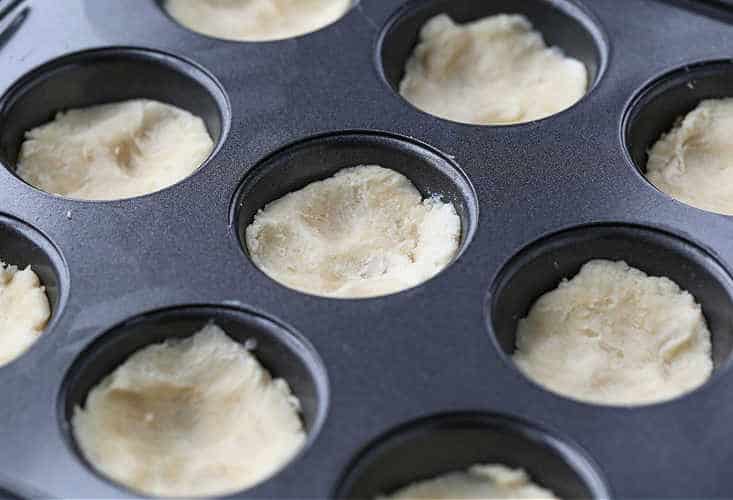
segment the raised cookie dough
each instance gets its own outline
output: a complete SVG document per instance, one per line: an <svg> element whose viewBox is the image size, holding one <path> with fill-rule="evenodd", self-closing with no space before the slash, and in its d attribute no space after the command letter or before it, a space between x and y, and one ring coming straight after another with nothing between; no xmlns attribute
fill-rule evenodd
<svg viewBox="0 0 733 500"><path fill-rule="evenodd" d="M396 500L422 499L443 500L472 499L558 499L551 491L542 488L532 482L524 470L518 469L512 469L502 465L474 465L465 472L453 472L431 479L416 483L399 490L386 498Z"/></svg>
<svg viewBox="0 0 733 500"><path fill-rule="evenodd" d="M701 209L733 216L733 143L731 132L733 128L733 98L702 101L692 112L679 120L672 130L660 138L650 150L646 173L647 179L660 190L685 203Z"/></svg>
<svg viewBox="0 0 733 500"><path fill-rule="evenodd" d="M165 496L206 496L233 493L251 486L267 478L288 462L304 446L305 434L299 414L299 403L284 380L274 380L244 346L232 340L218 327L212 324L193 336L152 345L137 352L90 391L84 409L76 407L72 422L74 435L86 459L103 474L142 494Z"/></svg>
<svg viewBox="0 0 733 500"><path fill-rule="evenodd" d="M429 20L421 30L419 43L407 63L404 77L400 85L400 93L416 107L431 114L454 121L475 124L511 124L532 121L552 115L569 107L583 97L588 87L587 69L581 62L563 55L559 48L547 48L541 34L533 29L528 19L521 15L499 14L461 25L457 24L444 13Z"/></svg>
<svg viewBox="0 0 733 500"><path fill-rule="evenodd" d="M310 33L335 22L345 14L352 4L352 0L166 0L165 7L171 16L184 26L194 31L217 38L242 41L262 41L284 39Z"/></svg>
<svg viewBox="0 0 733 500"><path fill-rule="evenodd" d="M0 366L7 364L25 352L38 338L42 333L51 315L51 310L45 290L36 274L28 267L23 270L0 262Z"/></svg>
<svg viewBox="0 0 733 500"><path fill-rule="evenodd" d="M424 199L412 183L400 173L380 166L359 166L341 170L331 178L310 184L271 203L257 213L252 224L246 230L246 243L254 263L273 279L295 289L316 295L349 298L379 296L413 287L429 279L449 264L457 253L461 232L461 222L453 205L434 198Z"/></svg>
<svg viewBox="0 0 733 500"><path fill-rule="evenodd" d="M40 189L67 197L91 200L106 200L128 198L154 192L176 183L193 173L205 160L213 150L213 143L202 120L186 111L157 101L139 99L72 110L58 113L53 121L27 132L20 154L17 172L20 177Z"/></svg>
<svg viewBox="0 0 733 500"><path fill-rule="evenodd" d="M710 333L700 307L692 296L666 277L651 277L621 261L594 260L585 264L573 279L562 281L558 288L542 296L532 307L528 316L519 322L514 360L527 376L551 390L579 400L603 404L625 405L644 404L671 399L698 387L710 376L712 369Z"/></svg>

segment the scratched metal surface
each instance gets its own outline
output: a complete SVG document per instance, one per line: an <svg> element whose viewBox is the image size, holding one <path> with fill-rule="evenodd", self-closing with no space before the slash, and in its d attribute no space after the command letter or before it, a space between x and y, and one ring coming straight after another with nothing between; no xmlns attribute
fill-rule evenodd
<svg viewBox="0 0 733 500"><path fill-rule="evenodd" d="M730 287L728 272L733 266L733 219L689 208L657 191L643 179L627 151L624 124L635 97L651 82L689 65L721 60L723 74L733 52L733 32L725 19L688 4L632 0L484 2L455 0L441 4L466 16L491 14L497 6L513 5L531 15L538 4L557 6L562 15L543 29L548 37L563 40L563 30L583 28L591 44L585 54L599 74L590 94L571 109L542 121L507 127L479 127L443 121L415 110L395 93L384 76L383 63L393 68L409 47L382 47L379 42L390 23L441 1L361 0L338 22L316 33L274 43L234 43L199 36L173 23L153 0L29 0L26 20L0 50L0 92L5 93L12 85L52 60L89 49L132 46L173 55L172 72L189 71L210 82L207 91L222 90L218 100L221 137L219 149L195 175L164 191L135 199L93 204L51 196L26 185L12 173L12 154L5 153L0 176L0 250L44 266L49 280L57 280L54 317L48 330L26 355L0 370L0 490L15 495L87 498L128 497L131 493L96 475L79 457L69 440L66 380L76 362L96 366L95 372L111 371L110 357L95 357L95 349L117 325L155 310L205 304L256 312L294 331L317 353L318 375L329 386L318 395L325 420L305 452L271 479L237 496L311 498L334 497L350 465L377 437L410 421L452 412L477 412L519 419L544 436L551 448L574 464L569 471L595 495L622 497L717 497L733 495L731 422L733 417L728 354ZM416 288L387 297L354 301L330 300L301 294L273 283L253 266L238 240L240 189L266 157L299 140L347 130L364 130L357 154L368 156L378 130L400 143L414 156L437 154L470 188L455 195L478 210L463 217L472 232L459 259L437 277ZM579 403L547 392L521 376L501 349L507 338L495 339L491 303L501 269L525 248L559 231L602 223L614 225L627 241L628 259L656 263L711 298L702 308L720 316L714 333L719 355L715 376L704 387L671 402L636 408L609 408ZM148 73L136 73L136 59L123 83L102 82L79 99L103 100ZM0 137L21 117L10 113L13 92L0 103ZM672 236L647 240L663 256L655 261L631 226ZM60 79L36 97L46 104L68 90ZM714 70L712 92L733 93L733 85ZM261 189L277 190L280 181L273 174ZM161 91L168 80L142 83ZM426 463L442 453L438 449L419 458ZM590 247L603 250L602 240L593 236ZM536 297L540 291L527 282L526 293ZM283 173L283 186L297 174ZM414 32L392 40L414 40ZM36 111L50 118L52 109Z"/></svg>

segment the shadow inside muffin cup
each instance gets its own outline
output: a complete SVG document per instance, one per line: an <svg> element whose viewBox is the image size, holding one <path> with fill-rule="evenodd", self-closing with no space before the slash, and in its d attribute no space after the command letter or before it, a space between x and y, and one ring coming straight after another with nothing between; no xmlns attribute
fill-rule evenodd
<svg viewBox="0 0 733 500"><path fill-rule="evenodd" d="M536 30L540 32L548 46L557 46L568 56L582 62L588 70L588 93L601 77L607 56L607 45L600 29L584 10L571 1L517 0L480 1L464 0L437 0L425 1L413 0L399 10L387 24L381 35L377 49L378 63L385 79L395 92L399 94L399 87L405 71L405 66L419 40L420 31L427 21L438 14L447 14L457 23L464 23L499 14L522 14L528 18Z"/></svg>
<svg viewBox="0 0 733 500"><path fill-rule="evenodd" d="M211 157L216 153L226 134L230 113L228 100L221 86L204 70L175 56L153 50L121 47L89 50L68 55L47 63L32 71L16 82L0 100L0 161L12 172L16 170L19 153L27 131L52 121L57 113L66 110L141 98L155 100L176 106L202 118L215 145Z"/></svg>
<svg viewBox="0 0 733 500"><path fill-rule="evenodd" d="M0 474L0 499L5 500L26 500L33 499L50 498L50 495L37 489L36 488L18 484L14 481L7 478Z"/></svg>
<svg viewBox="0 0 733 500"><path fill-rule="evenodd" d="M733 63L729 61L712 61L684 67L660 77L644 88L632 101L626 113L622 128L625 147L631 160L641 174L645 176L649 151L659 139L673 128L678 119L682 118L699 105L702 100L728 98L733 97Z"/></svg>
<svg viewBox="0 0 733 500"><path fill-rule="evenodd" d="M51 316L44 331L48 330L59 316L63 305L63 300L68 290L68 274L66 264L55 246L36 230L13 218L0 214L0 260L6 264L15 266L22 270L29 266L38 277L45 289L51 310ZM34 348L30 345L29 350Z"/></svg>
<svg viewBox="0 0 733 500"><path fill-rule="evenodd" d="M509 357L514 353L516 345L516 333L519 320L527 316L531 307L541 296L557 287L562 279L572 279L584 264L593 259L621 260L651 276L667 277L684 290L688 291L701 306L711 335L714 370L719 370L729 362L733 348L733 280L727 271L711 256L694 245L664 232L635 226L600 225L571 229L548 237L525 248L503 268L489 293L487 306L488 326L499 348Z"/></svg>
<svg viewBox="0 0 733 500"><path fill-rule="evenodd" d="M20 500L23 498L19 496L2 487L0 487L0 497L1 499L10 500Z"/></svg>
<svg viewBox="0 0 733 500"><path fill-rule="evenodd" d="M465 471L473 465L500 464L525 470L533 482L551 491L560 498L610 498L607 486L592 462L581 450L541 428L514 418L493 414L469 412L439 415L408 423L376 439L350 464L336 489L335 497L341 499L371 499L390 494L415 482L430 479L450 472Z"/></svg>
<svg viewBox="0 0 733 500"><path fill-rule="evenodd" d="M221 328L232 339L244 345L249 345L254 341L252 353L273 378L281 378L285 380L300 403L304 428L308 437L306 443L291 461L304 452L315 439L326 417L329 393L327 376L320 358L314 349L304 338L266 317L234 308L201 305L168 309L141 315L115 327L100 337L78 357L66 376L59 396L58 405L60 425L67 441L81 461L89 465L78 447L72 431L72 420L76 406L84 408L89 392L133 354L150 345L163 342L167 339L190 337L212 322ZM287 467L285 462L278 470Z"/></svg>
<svg viewBox="0 0 733 500"><path fill-rule="evenodd" d="M345 168L363 165L377 165L400 172L411 181L424 197L439 196L443 202L452 203L461 221L461 237L456 258L466 249L476 230L478 218L478 202L474 189L465 175L454 162L431 148L412 140L385 133L375 132L347 131L308 138L284 148L263 160L245 179L236 193L231 216L243 251L249 256L245 236L246 228L252 223L257 212L268 204L291 192L301 189L311 183L328 178Z"/></svg>

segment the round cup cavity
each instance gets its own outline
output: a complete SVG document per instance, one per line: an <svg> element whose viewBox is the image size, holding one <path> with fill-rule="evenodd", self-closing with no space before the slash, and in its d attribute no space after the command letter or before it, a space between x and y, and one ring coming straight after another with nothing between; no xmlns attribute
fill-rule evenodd
<svg viewBox="0 0 733 500"><path fill-rule="evenodd" d="M277 42L307 36L325 29L341 21L361 0L351 0L348 8L339 18L321 26L315 30L291 36L276 38L254 39L242 40L234 38L228 38L200 32L192 28L185 25L172 15L166 6L167 0L153 0L168 19L179 27L197 35L214 40L227 42L242 43L260 43Z"/></svg>
<svg viewBox="0 0 733 500"><path fill-rule="evenodd" d="M456 413L429 417L406 424L380 437L368 446L349 466L337 489L335 497L340 499L373 498L390 494L417 481L427 480L446 473L466 470L474 464L501 464L514 468L524 469L535 483L554 492L559 498L609 498L608 489L591 460L577 447L541 428L512 417L483 413Z"/></svg>
<svg viewBox="0 0 733 500"><path fill-rule="evenodd" d="M0 261L17 267L21 270L29 266L37 275L45 288L52 314L45 331L49 330L59 316L63 306L64 299L68 291L68 274L66 265L61 255L54 245L39 232L27 225L13 218L0 214Z"/></svg>
<svg viewBox="0 0 733 500"><path fill-rule="evenodd" d="M406 176L426 198L437 194L445 202L453 203L461 221L462 232L457 258L468 246L476 229L478 218L478 204L475 191L466 176L454 162L430 147L411 140L384 133L344 132L309 138L281 149L265 159L247 176L236 194L232 215L242 249L249 256L245 239L246 228L251 224L257 212L268 204L293 191L301 189L310 183L328 178L343 168L365 165L378 165L395 170Z"/></svg>
<svg viewBox="0 0 733 500"><path fill-rule="evenodd" d="M105 48L74 53L49 62L32 71L17 81L0 100L0 162L13 172L16 167L21 145L27 131L51 121L59 111L140 98L153 99L176 106L202 118L215 145L212 157L222 144L229 126L230 112L228 100L222 87L208 72L196 65L172 55L152 50L135 48Z"/></svg>
<svg viewBox="0 0 733 500"><path fill-rule="evenodd" d="M394 91L399 94L399 85L404 76L405 66L419 40L420 31L427 21L439 14L446 14L459 23L466 23L497 14L522 14L528 18L536 30L543 34L546 45L559 47L566 55L582 62L588 69L589 93L599 80L605 67L607 56L607 44L604 36L596 21L583 9L574 3L566 0L547 1L543 0L499 0L486 2L467 0L437 0L427 1L413 0L399 10L388 22L380 37L377 48L378 64L386 81Z"/></svg>
<svg viewBox="0 0 733 500"><path fill-rule="evenodd" d="M690 112L703 100L733 97L733 63L729 61L713 61L685 67L667 74L647 85L632 101L625 116L623 126L623 138L628 155L641 174L645 175L648 159L648 152L659 139L673 128L677 120Z"/></svg>
<svg viewBox="0 0 733 500"><path fill-rule="evenodd" d="M78 357L65 378L59 399L59 414L60 424L70 446L81 460L96 473L95 469L88 463L79 449L73 436L71 423L75 407L84 407L88 393L116 368L134 353L152 344L163 342L167 339L190 337L211 322L222 328L230 338L247 345L254 343L253 354L274 378L281 378L287 381L293 393L300 400L302 417L308 440L297 456L303 453L315 439L326 417L329 393L327 376L320 358L309 342L289 329L261 315L231 308L201 305L168 309L139 316L115 327L100 337ZM288 465L282 464L281 469Z"/></svg>
<svg viewBox="0 0 733 500"><path fill-rule="evenodd" d="M571 229L548 237L525 248L502 269L490 292L487 308L489 328L499 348L509 357L515 352L517 323L520 319L527 316L532 305L544 294L556 288L562 279L572 279L584 264L593 259L621 260L651 276L667 277L692 295L701 306L711 334L713 363L716 371L726 365L733 350L733 281L727 271L709 254L696 246L672 235L652 229L630 226L601 225Z"/></svg>

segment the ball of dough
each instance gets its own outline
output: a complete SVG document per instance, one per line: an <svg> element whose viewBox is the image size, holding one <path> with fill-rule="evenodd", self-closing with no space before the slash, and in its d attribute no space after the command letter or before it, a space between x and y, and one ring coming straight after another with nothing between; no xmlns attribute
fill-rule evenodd
<svg viewBox="0 0 733 500"><path fill-rule="evenodd" d="M659 189L680 201L701 209L733 216L733 141L730 134L733 129L733 98L702 101L692 112L679 120L672 130L660 138L650 150L646 173L647 179Z"/></svg>
<svg viewBox="0 0 733 500"><path fill-rule="evenodd" d="M103 474L143 494L165 496L189 496L222 495L247 488L267 478L288 462L304 446L305 434L299 414L299 403L284 380L274 380L244 346L232 340L218 327L212 324L191 337L152 345L137 352L89 392L84 409L76 407L72 422L74 436L87 460Z"/></svg>
<svg viewBox="0 0 733 500"><path fill-rule="evenodd" d="M349 10L353 0L166 0L165 7L169 14L182 25L194 31L216 38L240 41L263 41L284 39L301 35L318 30L337 21Z"/></svg>
<svg viewBox="0 0 733 500"><path fill-rule="evenodd" d="M711 375L712 367L710 334L700 307L692 296L666 277L651 277L621 261L594 260L585 264L573 279L562 281L558 288L542 296L532 307L528 316L519 322L514 360L520 369L530 378L553 391L580 400L602 404L625 405L644 404L671 399L698 387Z"/></svg>
<svg viewBox="0 0 733 500"><path fill-rule="evenodd" d="M27 182L44 191L72 198L92 200L107 200L129 198L157 191L186 178L202 164L213 150L213 143L202 120L188 112L173 106L150 100L139 99L60 112L53 121L28 131L21 148L17 171L18 175Z"/></svg>
<svg viewBox="0 0 733 500"><path fill-rule="evenodd" d="M564 56L560 49L547 47L541 34L533 29L528 19L521 15L495 15L462 25L457 24L444 13L429 20L421 30L419 43L407 63L404 77L400 85L400 92L408 101L421 110L445 119L472 124L512 124L532 121L552 115L568 108L584 96L588 85L587 67L577 60Z"/></svg>
<svg viewBox="0 0 733 500"><path fill-rule="evenodd" d="M38 338L42 333L51 315L51 310L45 290L36 274L28 267L23 270L0 262L0 366L7 364L25 352Z"/></svg>
<svg viewBox="0 0 733 500"><path fill-rule="evenodd" d="M461 232L461 222L453 205L434 198L424 199L412 183L400 173L380 166L359 166L341 170L329 179L313 183L269 204L257 213L252 223L246 230L246 243L254 263L273 279L291 288L316 295L347 298L369 297L389 294L413 287L429 279L449 264L457 253Z"/></svg>
<svg viewBox="0 0 733 500"><path fill-rule="evenodd" d="M512 469L502 465L474 465L464 472L453 472L431 479L415 483L400 490L385 498L396 500L423 499L441 500L476 499L557 499L552 492L540 487L531 481L525 471L518 469Z"/></svg>

